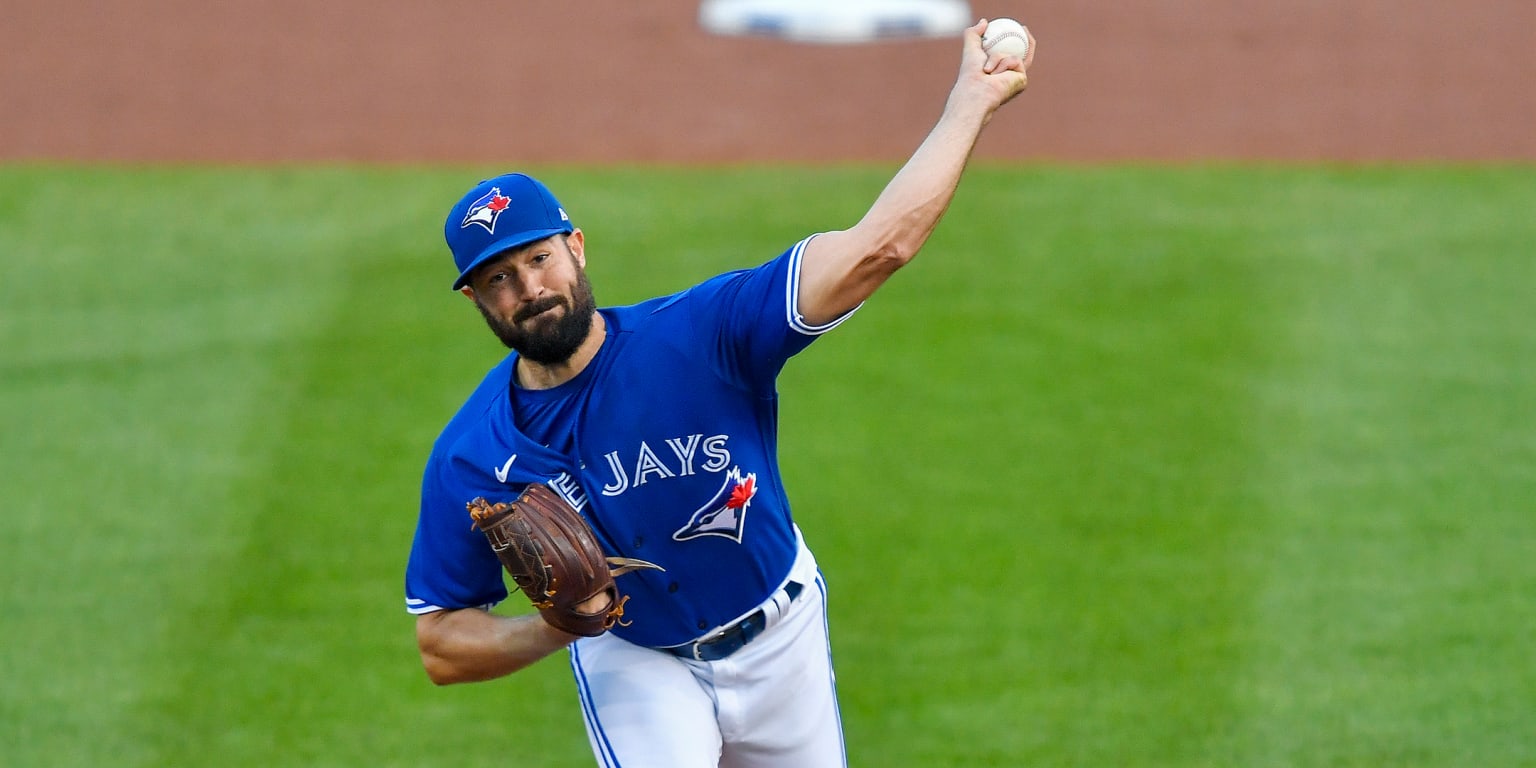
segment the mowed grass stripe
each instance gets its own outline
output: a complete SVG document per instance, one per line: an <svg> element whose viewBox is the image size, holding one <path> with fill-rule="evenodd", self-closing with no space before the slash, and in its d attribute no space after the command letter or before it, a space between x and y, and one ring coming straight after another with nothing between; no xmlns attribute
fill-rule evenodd
<svg viewBox="0 0 1536 768"><path fill-rule="evenodd" d="M1536 187L1525 173L1383 171L1326 175L1299 189L1307 203L1272 222L1291 234L1272 239L1272 259L1290 262L1289 353L1264 384L1267 418L1263 424L1267 461L1258 486L1274 505L1274 539L1257 551L1269 574L1256 599L1251 678L1245 681L1251 765L1405 765L1528 765L1536 758L1527 715L1536 707L1536 682L1529 655L1536 629L1530 598L1536 587L1536 352L1536 218ZM1407 178L1431 183L1441 194L1412 193Z"/></svg>
<svg viewBox="0 0 1536 768"><path fill-rule="evenodd" d="M0 543L6 635L0 725L8 765L152 765L152 732L171 725L146 717L146 703L179 661L165 650L182 642L182 614L218 597L222 585L206 580L207 570L238 548L246 521L231 488L262 462L251 446L265 445L262 402L277 386L284 342L308 335L331 265L305 260L306 246L319 236L301 214L308 181L282 175L144 170L21 168L0 174L0 238L3 242L0 376L6 515L13 533Z"/></svg>

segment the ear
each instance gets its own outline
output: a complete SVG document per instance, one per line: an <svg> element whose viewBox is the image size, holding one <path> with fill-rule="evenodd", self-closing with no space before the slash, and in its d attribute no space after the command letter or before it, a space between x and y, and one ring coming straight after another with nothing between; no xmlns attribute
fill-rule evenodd
<svg viewBox="0 0 1536 768"><path fill-rule="evenodd" d="M578 265L584 269L586 265L584 250L584 232L580 229L576 228L567 237L566 242Z"/></svg>
<svg viewBox="0 0 1536 768"><path fill-rule="evenodd" d="M473 288L466 285L458 291L473 302L475 299L475 294Z"/></svg>

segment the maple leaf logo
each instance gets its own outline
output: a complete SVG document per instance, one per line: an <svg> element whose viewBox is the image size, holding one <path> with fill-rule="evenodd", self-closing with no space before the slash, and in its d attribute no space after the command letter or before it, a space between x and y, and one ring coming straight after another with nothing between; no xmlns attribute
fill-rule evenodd
<svg viewBox="0 0 1536 768"><path fill-rule="evenodd" d="M729 498L726 502L726 507L732 509L744 509L750 502L756 492L755 485L755 475L749 474L744 481L737 484L732 490Z"/></svg>

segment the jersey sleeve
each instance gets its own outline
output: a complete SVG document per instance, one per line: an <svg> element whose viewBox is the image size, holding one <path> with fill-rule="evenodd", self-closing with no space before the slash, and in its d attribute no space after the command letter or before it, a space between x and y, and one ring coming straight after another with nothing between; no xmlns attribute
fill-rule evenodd
<svg viewBox="0 0 1536 768"><path fill-rule="evenodd" d="M756 268L729 273L705 282L689 292L690 312L697 332L704 334L714 362L724 377L754 391L771 391L775 379L788 359L806 348L816 338L839 325L856 311L857 307L826 324L812 325L805 321L797 306L801 262L805 248L812 238L805 238L772 260Z"/></svg>
<svg viewBox="0 0 1536 768"><path fill-rule="evenodd" d="M499 561L481 533L475 528L462 500L465 496L462 490L456 492L448 471L452 463L434 450L423 477L420 514L406 570L405 587L406 609L413 614L476 607L488 608L508 596Z"/></svg>

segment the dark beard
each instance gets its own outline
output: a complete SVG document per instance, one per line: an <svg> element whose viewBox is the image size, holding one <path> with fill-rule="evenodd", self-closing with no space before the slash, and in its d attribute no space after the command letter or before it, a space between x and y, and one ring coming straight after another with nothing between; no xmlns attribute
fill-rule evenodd
<svg viewBox="0 0 1536 768"><path fill-rule="evenodd" d="M572 299L569 303L564 297L552 296L523 307L510 323L492 315L478 300L476 304L491 330L505 345L530 361L544 365L552 365L566 362L586 339L592 329L592 317L596 309L594 296L586 274L580 271L572 293ZM564 305L566 311L556 318L540 319L525 329L519 323L544 311Z"/></svg>

